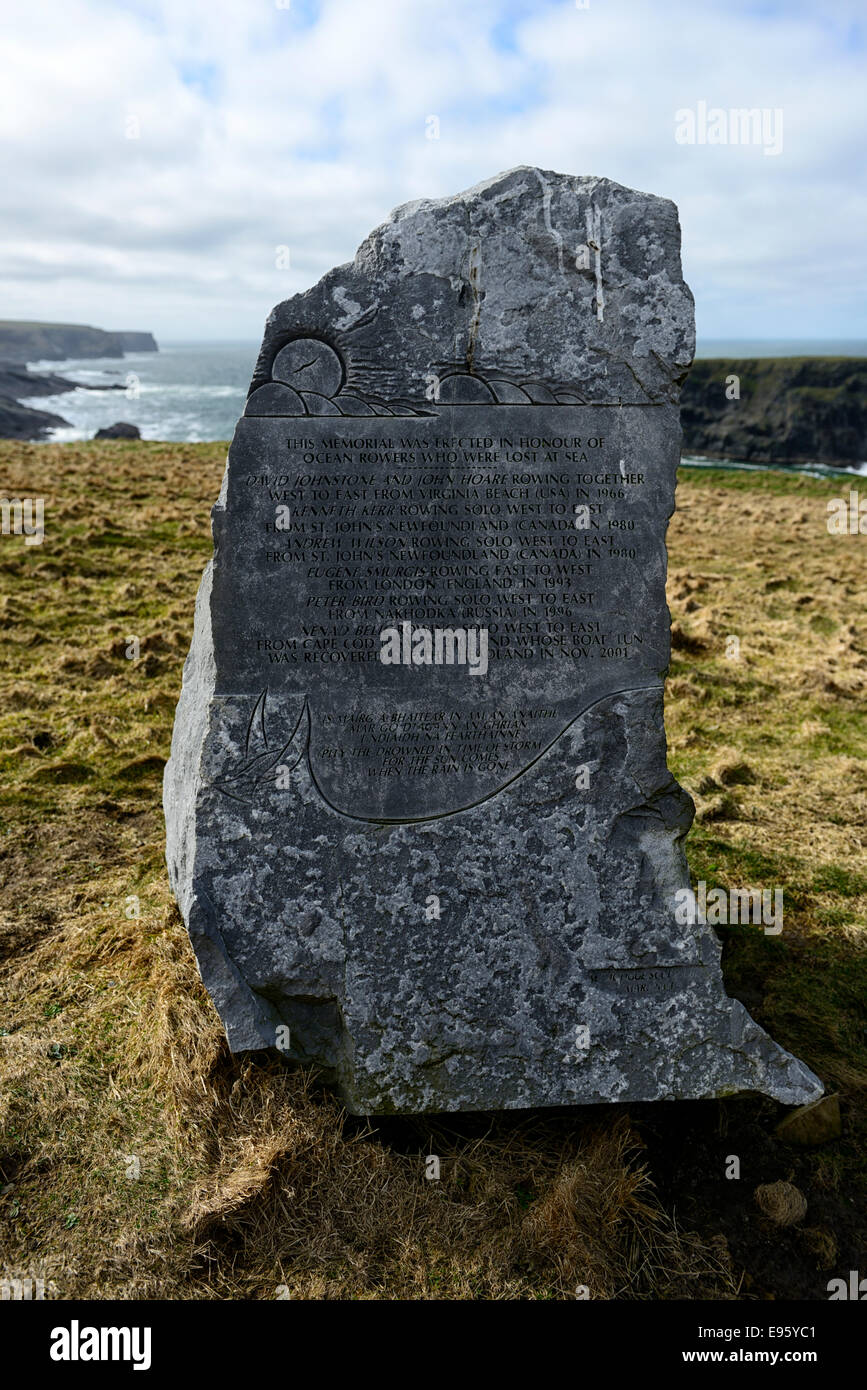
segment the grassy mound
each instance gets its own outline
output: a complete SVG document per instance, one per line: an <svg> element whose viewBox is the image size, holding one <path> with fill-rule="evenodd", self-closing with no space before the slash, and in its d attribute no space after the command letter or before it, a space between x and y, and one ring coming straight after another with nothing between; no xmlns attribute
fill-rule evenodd
<svg viewBox="0 0 867 1390"><path fill-rule="evenodd" d="M56 446L0 445L0 483L7 496L46 498L45 544L0 536L0 878L0 1276L43 1277L62 1298L574 1298L579 1288L595 1298L826 1297L827 1280L863 1263L867 1178L867 851L867 661L865 539L826 534L826 502L841 486L787 475L685 472L669 537L674 645L667 714L671 765L700 808L688 846L693 877L719 887L782 887L785 897L784 932L767 937L752 927L722 928L727 988L841 1095L844 1138L819 1150L792 1150L773 1135L780 1108L761 1099L526 1114L389 1120L371 1127L346 1117L315 1080L272 1057L230 1058L164 877L161 783L199 576L210 551L208 510L219 489L226 446L109 442ZM805 1216L776 1227L754 1190L782 1182L796 1187L808 1203ZM425 1179L426 1156L439 1157L439 1181ZM740 1180L725 1177L732 1154L740 1159Z"/></svg>

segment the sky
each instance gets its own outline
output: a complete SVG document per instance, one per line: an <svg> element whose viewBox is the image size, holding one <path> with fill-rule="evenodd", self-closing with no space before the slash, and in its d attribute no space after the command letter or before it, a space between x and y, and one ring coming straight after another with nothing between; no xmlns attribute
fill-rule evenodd
<svg viewBox="0 0 867 1390"><path fill-rule="evenodd" d="M247 0L4 0L0 60L0 316L153 331L159 339L257 339L271 306L312 285L332 266L351 259L363 238L401 202L455 193L516 164L604 177L675 200L681 215L685 275L695 295L699 338L866 338L867 8L862 0L744 4L739 0ZM733 143L739 127L727 113L742 108L764 112L752 141Z"/></svg>

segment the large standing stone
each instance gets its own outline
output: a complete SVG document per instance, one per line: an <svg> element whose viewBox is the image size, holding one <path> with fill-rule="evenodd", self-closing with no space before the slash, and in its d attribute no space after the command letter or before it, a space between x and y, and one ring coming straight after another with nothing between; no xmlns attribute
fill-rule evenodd
<svg viewBox="0 0 867 1390"><path fill-rule="evenodd" d="M202 582L165 785L169 872L207 984L235 1050L275 1046L326 1071L354 1112L456 1110L720 1095L751 1088L795 1104L822 1094L814 1074L773 1042L723 990L717 938L708 927L677 922L676 894L690 883L682 845L694 808L666 768L662 687L669 654L665 539L679 457L678 389L693 356L693 300L682 279L675 205L607 181L519 168L452 198L404 205L367 239L354 260L273 311L213 517L215 553Z"/></svg>

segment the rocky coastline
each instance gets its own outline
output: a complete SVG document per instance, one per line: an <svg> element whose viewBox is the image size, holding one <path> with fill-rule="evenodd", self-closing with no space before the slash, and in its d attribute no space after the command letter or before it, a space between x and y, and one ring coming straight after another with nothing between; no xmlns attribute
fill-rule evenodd
<svg viewBox="0 0 867 1390"><path fill-rule="evenodd" d="M78 389L124 391L124 385L89 385L49 372L33 372L26 363L36 361L64 360L70 358L122 358L126 352L159 351L152 333L133 331L112 332L80 325L0 321L0 438L37 442L44 440L51 430L68 426L69 422L60 415L22 403L42 396L51 397Z"/></svg>
<svg viewBox="0 0 867 1390"><path fill-rule="evenodd" d="M683 386L681 398L682 453L782 467L818 463L831 467L852 468L867 461L867 358L843 357L744 358L740 359L696 359Z"/></svg>

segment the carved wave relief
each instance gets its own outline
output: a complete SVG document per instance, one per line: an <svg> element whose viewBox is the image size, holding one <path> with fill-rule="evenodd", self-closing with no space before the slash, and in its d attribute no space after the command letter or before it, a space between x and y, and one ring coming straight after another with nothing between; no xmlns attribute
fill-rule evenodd
<svg viewBox="0 0 867 1390"><path fill-rule="evenodd" d="M527 379L496 369L469 372L457 363L432 368L425 378L425 400L416 402L403 397L388 399L349 384L346 363L340 351L323 338L304 336L291 339L277 351L270 368L271 380L250 391L244 414L249 417L345 416L350 417L436 415L438 406L467 405L520 405L575 406L604 403L588 401L574 386L563 386L536 379ZM619 400L607 404L628 404Z"/></svg>
<svg viewBox="0 0 867 1390"><path fill-rule="evenodd" d="M337 813L349 819L374 824L412 824L441 819L474 809L502 794L544 758L576 722L603 700L644 690L662 690L662 685L654 683L610 691L596 697L576 712L564 717L532 757L517 762L503 775L479 794L461 797L456 789L453 803L430 810L415 810L401 814L388 814L379 810L364 810L358 789L337 790L324 767L318 767L314 741L314 722L309 697L300 695L301 707L288 732L277 731L275 722L268 712L268 690L264 688L258 697L248 697L253 702L246 728L243 757L223 770L211 783L214 788L229 798L251 806L272 786L287 790L291 774L304 763L312 785L324 803ZM460 785L465 788L469 778L463 778ZM394 783L400 783L399 774L395 774Z"/></svg>

